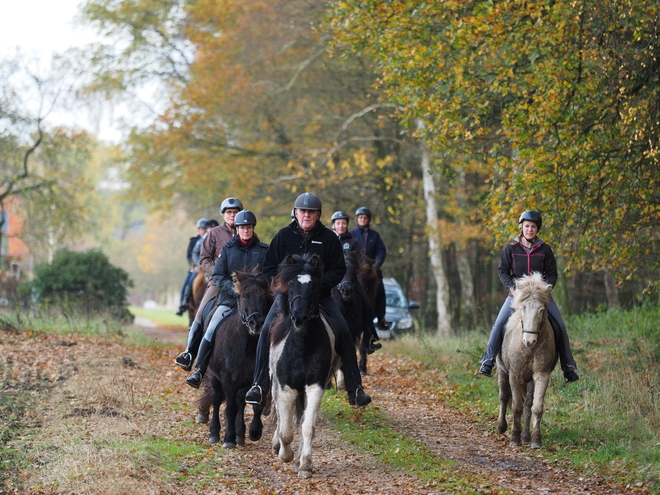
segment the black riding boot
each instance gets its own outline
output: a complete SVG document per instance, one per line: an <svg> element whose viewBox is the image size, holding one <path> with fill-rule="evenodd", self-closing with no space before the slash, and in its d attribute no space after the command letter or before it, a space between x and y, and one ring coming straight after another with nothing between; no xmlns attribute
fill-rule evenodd
<svg viewBox="0 0 660 495"><path fill-rule="evenodd" d="M190 283L185 286L178 310L175 314L178 316L182 316L188 308L188 302L192 295L192 283Z"/></svg>
<svg viewBox="0 0 660 495"><path fill-rule="evenodd" d="M560 364L565 379L569 383L579 380L579 376L577 374L577 368L570 347L567 334L561 327L554 317L550 314L549 320L553 329L555 337L556 347L559 356Z"/></svg>
<svg viewBox="0 0 660 495"><path fill-rule="evenodd" d="M194 388L199 388L206 372L211 355L212 343L205 339L203 339L199 347L199 352L195 370L186 380L187 384Z"/></svg>
<svg viewBox="0 0 660 495"><path fill-rule="evenodd" d="M194 321L189 329L187 349L176 357L175 363L185 371L190 371L197 355L199 346L204 333L202 325L196 321Z"/></svg>

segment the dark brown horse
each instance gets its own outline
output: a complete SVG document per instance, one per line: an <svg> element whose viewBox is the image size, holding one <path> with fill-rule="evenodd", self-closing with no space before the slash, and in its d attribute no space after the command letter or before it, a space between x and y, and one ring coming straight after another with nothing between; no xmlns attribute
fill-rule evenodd
<svg viewBox="0 0 660 495"><path fill-rule="evenodd" d="M259 267L255 267L251 272L234 272L234 289L238 295L237 308L221 321L215 333L214 342L204 393L197 403L201 415L213 406L210 428L209 440L211 444L219 442L220 429L219 408L224 401L226 427L223 448L232 448L245 443L245 425L244 414L246 393L252 384L255 363L257 342L266 316L273 301L272 292ZM254 404L253 409L254 416L249 429L249 440L257 441L261 438L263 426L261 419L264 407Z"/></svg>
<svg viewBox="0 0 660 495"><path fill-rule="evenodd" d="M520 446L521 442L531 441L531 448L541 448L540 425L544 410L544 398L551 374L557 362L557 355L553 330L549 321L546 305L550 299L552 287L544 281L539 273L535 272L528 276L524 276L516 282L516 288L513 292L512 308L516 309L507 322L501 351L497 358L500 404L500 412L498 420L498 431L503 434L507 429L506 415L507 407L511 406L513 414L513 423L510 442L511 446ZM524 414L524 431L520 420Z"/></svg>
<svg viewBox="0 0 660 495"><path fill-rule="evenodd" d="M359 363L359 370L363 376L367 374L367 349L369 332L366 326L366 319L365 310L370 312L368 308L364 308L362 299L356 291L356 287L359 283L359 274L373 270L373 266L363 263L359 254L355 251L344 251L346 267L346 273L339 285L332 290L332 295L346 321L360 356ZM342 387L338 380L338 388Z"/></svg>

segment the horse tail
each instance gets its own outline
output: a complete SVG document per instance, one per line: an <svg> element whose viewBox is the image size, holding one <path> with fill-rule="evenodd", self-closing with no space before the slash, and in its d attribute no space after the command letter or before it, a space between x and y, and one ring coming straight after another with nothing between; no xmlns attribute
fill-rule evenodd
<svg viewBox="0 0 660 495"><path fill-rule="evenodd" d="M209 380L204 380L204 386L203 393L197 401L197 405L199 410L209 410L213 403L213 390L210 384Z"/></svg>

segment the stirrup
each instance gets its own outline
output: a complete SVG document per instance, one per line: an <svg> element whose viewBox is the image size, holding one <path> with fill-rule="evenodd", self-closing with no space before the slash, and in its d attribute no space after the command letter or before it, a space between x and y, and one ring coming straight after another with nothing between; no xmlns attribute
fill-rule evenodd
<svg viewBox="0 0 660 495"><path fill-rule="evenodd" d="M245 398L245 402L248 404L262 405L263 397L263 392L261 386L256 383L246 394Z"/></svg>
<svg viewBox="0 0 660 495"><path fill-rule="evenodd" d="M175 364L181 367L185 371L191 371L192 367L192 363L193 359L189 351L186 350L180 354L175 358Z"/></svg>

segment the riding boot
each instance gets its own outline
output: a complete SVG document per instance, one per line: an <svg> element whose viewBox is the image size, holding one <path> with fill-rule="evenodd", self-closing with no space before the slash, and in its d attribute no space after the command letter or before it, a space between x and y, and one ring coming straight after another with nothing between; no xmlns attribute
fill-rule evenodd
<svg viewBox="0 0 660 495"><path fill-rule="evenodd" d="M572 354L567 333L552 315L549 315L549 319L555 335L556 347L560 361L560 365L566 380L569 383L579 380L579 376L577 374L577 367Z"/></svg>
<svg viewBox="0 0 660 495"><path fill-rule="evenodd" d="M369 335L365 335L369 339L369 343L367 347L367 353L370 354L382 348L382 344L379 341L379 337L376 329L373 323L373 319L366 322L368 333Z"/></svg>
<svg viewBox="0 0 660 495"><path fill-rule="evenodd" d="M382 344L378 342L379 338L378 334L373 322L373 309L367 295L361 285L357 284L354 289L362 301L363 313L363 323L366 330L364 338L368 339L367 353L370 354L382 348Z"/></svg>
<svg viewBox="0 0 660 495"><path fill-rule="evenodd" d="M192 284L190 283L185 286L185 287L183 292L178 310L175 314L178 316L182 316L188 308L188 302L192 295Z"/></svg>
<svg viewBox="0 0 660 495"><path fill-rule="evenodd" d="M192 369L192 365L197 355L199 345L204 333L201 323L194 321L189 330L187 347L185 351L178 355L174 362L185 371L189 371Z"/></svg>
<svg viewBox="0 0 660 495"><path fill-rule="evenodd" d="M199 352L197 361L194 372L185 380L187 384L194 388L199 388L206 372L211 355L212 343L205 339L202 339L199 348Z"/></svg>

